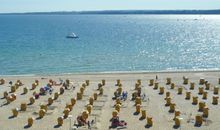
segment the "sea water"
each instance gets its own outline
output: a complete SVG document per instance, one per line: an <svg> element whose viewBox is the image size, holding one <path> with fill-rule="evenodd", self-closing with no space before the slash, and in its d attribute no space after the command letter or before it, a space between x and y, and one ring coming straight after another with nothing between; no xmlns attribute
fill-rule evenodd
<svg viewBox="0 0 220 130"><path fill-rule="evenodd" d="M129 71L144 71L185 70L193 70L220 69L220 15L0 15L0 75L46 74L77 73L98 72ZM80 38L76 39L67 39L66 36L73 31Z"/></svg>

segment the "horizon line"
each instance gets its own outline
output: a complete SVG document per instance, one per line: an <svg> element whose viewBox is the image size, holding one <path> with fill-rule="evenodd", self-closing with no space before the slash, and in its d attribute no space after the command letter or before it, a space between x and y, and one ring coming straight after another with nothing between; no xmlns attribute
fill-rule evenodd
<svg viewBox="0 0 220 130"><path fill-rule="evenodd" d="M0 11L0 14L34 14L43 13L41 14L46 13L74 13L78 14L89 13L110 12L125 11L123 12L130 11L128 12L141 11L152 11L156 12L163 11L173 11L171 12L180 11L178 12L185 11L220 11L220 7L219 9L123 9L119 10L121 9L105 10L80 10L64 11L65 10L57 11L35 11L19 12L7 12L1 13Z"/></svg>

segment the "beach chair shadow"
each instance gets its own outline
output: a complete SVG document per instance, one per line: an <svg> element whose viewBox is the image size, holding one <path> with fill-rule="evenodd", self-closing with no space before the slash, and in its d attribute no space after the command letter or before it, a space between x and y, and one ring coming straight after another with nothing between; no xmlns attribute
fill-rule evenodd
<svg viewBox="0 0 220 130"><path fill-rule="evenodd" d="M80 125L75 123L73 126L75 126L77 128L82 127Z"/></svg>
<svg viewBox="0 0 220 130"><path fill-rule="evenodd" d="M8 119L12 119L16 117L12 115L13 116L9 116Z"/></svg>
<svg viewBox="0 0 220 130"><path fill-rule="evenodd" d="M165 108L166 107L170 106L170 104L165 104Z"/></svg>
<svg viewBox="0 0 220 130"><path fill-rule="evenodd" d="M116 126L109 126L109 129L116 129L118 127Z"/></svg>
<svg viewBox="0 0 220 130"><path fill-rule="evenodd" d="M37 117L36 120L38 120L43 119L41 117Z"/></svg>
<svg viewBox="0 0 220 130"><path fill-rule="evenodd" d="M174 125L173 126L174 129L178 129L180 126Z"/></svg>
<svg viewBox="0 0 220 130"><path fill-rule="evenodd" d="M31 127L27 124L27 125L24 126L24 129L27 129Z"/></svg>
<svg viewBox="0 0 220 130"><path fill-rule="evenodd" d="M195 123L194 126L197 127L201 127L201 124L199 124Z"/></svg>
<svg viewBox="0 0 220 130"><path fill-rule="evenodd" d="M58 124L53 127L55 128L60 128L61 126L62 125L58 125Z"/></svg>
<svg viewBox="0 0 220 130"><path fill-rule="evenodd" d="M29 106L33 104L31 103L26 104Z"/></svg>
<svg viewBox="0 0 220 130"><path fill-rule="evenodd" d="M25 95L25 93L21 93L20 95Z"/></svg>
<svg viewBox="0 0 220 130"><path fill-rule="evenodd" d="M174 113L174 110L170 110L167 112L171 113Z"/></svg>
<svg viewBox="0 0 220 130"><path fill-rule="evenodd" d="M1 106L5 106L9 104L10 103L6 102L1 105Z"/></svg>
<svg viewBox="0 0 220 130"><path fill-rule="evenodd" d="M139 120L141 121L147 118L144 117L140 117Z"/></svg>
<svg viewBox="0 0 220 130"><path fill-rule="evenodd" d="M118 98L116 97L112 97L112 100L116 100Z"/></svg>
<svg viewBox="0 0 220 130"><path fill-rule="evenodd" d="M132 114L136 116L140 114L138 112L134 112L134 113Z"/></svg>
<svg viewBox="0 0 220 130"><path fill-rule="evenodd" d="M196 103L192 103L192 105L198 105Z"/></svg>
<svg viewBox="0 0 220 130"><path fill-rule="evenodd" d="M146 126L145 124L145 128L149 128L153 126L147 124Z"/></svg>
<svg viewBox="0 0 220 130"><path fill-rule="evenodd" d="M157 94L162 95L164 94L159 92L159 93Z"/></svg>
<svg viewBox="0 0 220 130"><path fill-rule="evenodd" d="M117 130L124 129L128 128L124 126L125 127L121 127L117 128Z"/></svg>

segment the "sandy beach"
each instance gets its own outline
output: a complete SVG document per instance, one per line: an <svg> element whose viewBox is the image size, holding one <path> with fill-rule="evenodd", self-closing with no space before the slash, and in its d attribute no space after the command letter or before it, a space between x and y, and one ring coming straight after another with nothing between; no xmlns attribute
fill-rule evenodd
<svg viewBox="0 0 220 130"><path fill-rule="evenodd" d="M115 100L112 99L114 92L119 88L115 85L117 79L120 79L122 86L122 91L128 91L128 96L127 100L121 102L120 112L118 114L120 120L124 120L127 124L126 128L122 129L133 130L143 130L147 129L158 130L167 130L174 129L191 130L195 129L202 130L214 130L220 128L220 119L219 104L213 104L213 96L219 96L219 94L214 94L213 92L215 87L219 88L219 83L220 73L216 71L205 72L170 72L140 73L142 72L134 73L113 73L81 74L58 75L26 76L1 76L0 79L2 78L6 80L5 84L0 85L0 94L1 92L0 101L0 122L1 130L20 130L24 129L37 130L69 130L71 125L72 129L88 129L87 125L78 128L74 128L72 124L77 123L76 118L86 109L86 105L89 104L89 98L93 96L94 93L99 93L98 88L98 84L104 79L106 84L102 86L103 90L103 95L98 96L97 100L95 100L90 114L87 120L90 121L94 121L90 129L108 130L111 124L110 120L112 117L112 113L115 109ZM59 92L61 86L53 86L53 91L51 95L49 93L40 97L39 99L36 99L34 104L28 105L26 111L20 111L20 107L21 103L30 103L29 98L33 96L33 92L39 92L39 89L44 86L49 82L49 78L59 83L59 79L65 80L69 79L75 88L70 90L65 90L63 94L59 95L59 99L53 100L52 104L48 105L48 109L43 117L39 118L40 105L48 104L48 98L53 98L55 92ZM146 117L152 117L153 125L148 127L146 119L140 119L143 113L135 113L136 111L135 101L130 100L135 91L135 85L138 79L142 80L139 86L141 89L141 94L145 95L141 103L141 110L146 110ZM81 87L85 80L89 80L89 85L86 86L81 100L77 100L71 111L69 113L70 116L63 120L62 126L58 126L57 118L62 116L67 103L71 103L71 98L76 98ZM203 115L203 111L198 111L200 102L205 102L205 107L208 107L208 117L203 117L201 126L195 126L195 116L198 114ZM166 101L165 99L168 91L170 94L171 102L176 104L174 113L169 112L170 106L166 106ZM13 84L18 80L20 80L24 85L20 86L15 92L10 93L11 89L8 83L12 80ZM3 98L3 94L6 90L8 92L9 96L14 93L16 94L16 99L8 104L5 98ZM174 119L175 111L179 111L180 113L177 117L181 125L176 127ZM39 80L39 85L34 90L30 90L32 85L36 79ZM151 79L154 79L154 82L158 82L158 88L154 90L154 83L151 87L149 84ZM200 84L200 79L203 79L209 83L211 88L207 89L205 84ZM18 108L18 116L13 118L12 109ZM192 104L193 96L198 96L198 104L194 105ZM32 126L27 126L28 120L31 116L34 120ZM171 89L171 84L167 83L167 78L171 78L171 83L175 83L175 88ZM191 95L190 99L186 100L186 92L191 92ZM191 82L195 83L195 87L193 90L189 88ZM188 84L183 84L183 77L188 78ZM28 92L22 95L24 86L28 88ZM161 87L164 87L164 93L159 94ZM199 87L203 88L203 92L199 95ZM182 88L182 94L178 94L178 88ZM207 91L207 99L203 99L203 95ZM158 79L156 81L156 74Z"/></svg>

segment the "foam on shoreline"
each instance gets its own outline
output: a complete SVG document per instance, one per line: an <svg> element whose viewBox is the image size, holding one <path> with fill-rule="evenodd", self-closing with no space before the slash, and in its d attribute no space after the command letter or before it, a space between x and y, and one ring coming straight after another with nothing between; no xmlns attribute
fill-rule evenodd
<svg viewBox="0 0 220 130"><path fill-rule="evenodd" d="M173 70L167 70L151 71L111 71L95 72L79 72L73 73L75 72L71 73L63 73L57 74L59 73L43 74L29 74L13 75L0 75L2 77L26 77L43 76L63 76L68 75L66 76L75 75L100 75L113 74L117 75L118 74L146 74L163 73L194 73L211 72L220 72L220 69L218 68L214 68L210 69L189 69Z"/></svg>

